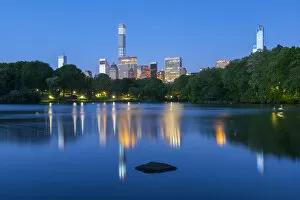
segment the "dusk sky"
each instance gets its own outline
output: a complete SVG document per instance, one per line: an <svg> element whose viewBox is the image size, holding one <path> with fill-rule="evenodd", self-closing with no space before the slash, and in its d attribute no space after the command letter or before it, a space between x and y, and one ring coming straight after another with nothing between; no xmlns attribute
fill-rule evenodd
<svg viewBox="0 0 300 200"><path fill-rule="evenodd" d="M125 23L127 27L127 56L138 56L138 64L148 64L153 61L158 61L159 69L163 68L164 57L179 56L183 57L183 65L191 72L197 72L201 67L214 66L216 59L232 59L239 58L249 55L255 42L256 26L261 23L265 28L265 43L268 48L272 48L279 44L286 46L300 46L300 0L287 0L283 1L275 0L202 0L121 0L0 0L0 62L12 62L24 60L38 60L49 63L53 68L57 69L57 56L64 54L68 56L68 63L74 64L83 70L90 70L95 72L98 65L98 58L107 58L109 62L117 62L117 29L119 23Z"/></svg>

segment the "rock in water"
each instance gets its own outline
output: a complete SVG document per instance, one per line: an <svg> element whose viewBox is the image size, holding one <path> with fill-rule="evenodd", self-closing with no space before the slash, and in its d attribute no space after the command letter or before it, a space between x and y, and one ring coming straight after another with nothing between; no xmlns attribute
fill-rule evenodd
<svg viewBox="0 0 300 200"><path fill-rule="evenodd" d="M170 171L174 171L178 169L177 168L173 166L163 163L153 162L149 162L149 163L138 166L135 168L136 170L146 173L162 173Z"/></svg>

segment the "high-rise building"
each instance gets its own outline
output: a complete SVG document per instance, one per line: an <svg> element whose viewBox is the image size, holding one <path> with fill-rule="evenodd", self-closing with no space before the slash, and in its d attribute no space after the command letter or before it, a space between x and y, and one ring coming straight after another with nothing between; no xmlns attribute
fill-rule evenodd
<svg viewBox="0 0 300 200"><path fill-rule="evenodd" d="M261 25L259 25L257 29L256 38L256 44L253 48L253 53L257 52L258 51L262 51L264 48L264 27Z"/></svg>
<svg viewBox="0 0 300 200"><path fill-rule="evenodd" d="M137 76L137 64L138 62L137 57L123 57L118 59L119 79L128 78L136 78Z"/></svg>
<svg viewBox="0 0 300 200"><path fill-rule="evenodd" d="M118 57L121 58L126 56L126 28L125 24L119 24L118 29Z"/></svg>
<svg viewBox="0 0 300 200"><path fill-rule="evenodd" d="M143 79L147 78L151 78L151 69L150 67L146 65L143 65L138 67L140 70L140 76L137 76L137 78Z"/></svg>
<svg viewBox="0 0 300 200"><path fill-rule="evenodd" d="M164 71L161 71L157 72L157 79L158 79L164 82L165 80L165 72Z"/></svg>
<svg viewBox="0 0 300 200"><path fill-rule="evenodd" d="M107 60L108 59L102 58L100 58L99 61L99 73L108 74L109 72L109 64Z"/></svg>
<svg viewBox="0 0 300 200"><path fill-rule="evenodd" d="M229 63L230 65L230 61L223 59L225 60L218 60L217 59L215 68L219 68L224 69Z"/></svg>
<svg viewBox="0 0 300 200"><path fill-rule="evenodd" d="M174 82L175 79L180 77L181 73L180 74L182 67L182 58L180 57L173 57L171 58L165 58L165 70L164 68L165 74L165 81L168 82Z"/></svg>
<svg viewBox="0 0 300 200"><path fill-rule="evenodd" d="M109 70L109 77L114 80L119 78L118 75L118 68L116 64L114 63L113 62Z"/></svg>
<svg viewBox="0 0 300 200"><path fill-rule="evenodd" d="M150 63L151 74L151 78L157 78L157 69L158 63L157 62L154 62Z"/></svg>
<svg viewBox="0 0 300 200"><path fill-rule="evenodd" d="M60 68L65 65L67 64L67 56L63 55L65 56L58 56L58 68Z"/></svg>

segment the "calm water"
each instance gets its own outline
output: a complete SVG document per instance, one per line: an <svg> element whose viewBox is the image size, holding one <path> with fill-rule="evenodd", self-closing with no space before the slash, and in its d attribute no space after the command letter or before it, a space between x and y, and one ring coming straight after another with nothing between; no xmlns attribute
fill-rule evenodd
<svg viewBox="0 0 300 200"><path fill-rule="evenodd" d="M273 113L271 108L236 108L204 107L182 104L171 103L167 104L101 104L67 105L0 105L0 199L106 199L246 199L300 199L300 165L298 161L300 156L300 110L296 108L288 109L283 113ZM177 171L160 174L144 174L135 170L136 166L150 161L165 162L178 167Z"/></svg>

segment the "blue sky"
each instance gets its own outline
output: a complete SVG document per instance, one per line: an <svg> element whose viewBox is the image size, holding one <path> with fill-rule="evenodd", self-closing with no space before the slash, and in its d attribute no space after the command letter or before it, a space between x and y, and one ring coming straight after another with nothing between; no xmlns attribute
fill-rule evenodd
<svg viewBox="0 0 300 200"><path fill-rule="evenodd" d="M0 62L13 62L21 60L39 60L49 63L53 68L57 68L57 56L65 53L68 57L68 62L76 65L83 70L89 69L95 72L98 64L98 58L103 57L108 58L109 62L117 61L117 27L119 23L125 23L127 27L127 55L138 56L138 64L148 64L153 61L159 61L159 68L163 67L163 57L182 56L184 64L190 73L202 67L213 66L216 59L231 59L240 58L251 53L252 47L255 43L256 26L262 23L265 27L265 43L270 49L279 44L286 46L300 46L300 1L296 0L203 0L85 0L0 0Z"/></svg>

